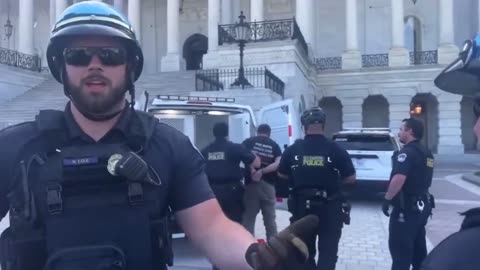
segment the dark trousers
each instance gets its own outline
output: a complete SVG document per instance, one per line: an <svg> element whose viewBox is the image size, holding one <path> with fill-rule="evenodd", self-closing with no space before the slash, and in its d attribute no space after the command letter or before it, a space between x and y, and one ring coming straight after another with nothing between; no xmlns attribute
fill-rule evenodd
<svg viewBox="0 0 480 270"><path fill-rule="evenodd" d="M431 213L431 208L426 205L423 211L414 210L402 211L397 207L394 208L390 216L389 229L389 247L392 259L392 270L410 270L410 266L413 266L413 270L419 270L421 265L427 254L426 238L426 232L425 228L428 218Z"/></svg>
<svg viewBox="0 0 480 270"><path fill-rule="evenodd" d="M297 216L294 212L290 221L293 222L308 214L315 214L319 216L320 222L317 235L316 235L306 243L309 249L309 259L307 264L304 269L307 270L335 270L337 259L338 248L343 226L343 222L342 205L340 201L329 201L327 204L313 211L306 212ZM318 262L315 262L316 250L315 244L318 237Z"/></svg>
<svg viewBox="0 0 480 270"><path fill-rule="evenodd" d="M227 184L217 185L211 184L212 189L225 215L230 219L242 225L242 218L244 210L243 200L244 192L244 186L240 183L236 183L234 184ZM219 270L214 265L212 270Z"/></svg>

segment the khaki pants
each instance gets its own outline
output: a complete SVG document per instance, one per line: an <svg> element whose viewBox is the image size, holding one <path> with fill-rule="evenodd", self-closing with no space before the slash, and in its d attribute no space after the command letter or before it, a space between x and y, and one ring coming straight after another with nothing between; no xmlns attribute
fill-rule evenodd
<svg viewBox="0 0 480 270"><path fill-rule="evenodd" d="M250 233L254 234L255 223L256 217L261 209L267 236L267 240L277 234L276 215L275 211L276 195L274 186L262 180L258 182L252 182L245 187L244 201L245 211L243 217L243 225Z"/></svg>

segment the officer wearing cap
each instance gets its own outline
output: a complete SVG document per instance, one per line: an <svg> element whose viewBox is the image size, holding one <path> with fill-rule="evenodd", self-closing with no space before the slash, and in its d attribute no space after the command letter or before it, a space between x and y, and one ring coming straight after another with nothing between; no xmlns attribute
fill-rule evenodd
<svg viewBox="0 0 480 270"><path fill-rule="evenodd" d="M480 207L465 210L462 214L464 218L459 231L452 234L437 245L428 255L425 259L420 269L423 270L447 270L451 269L462 270L474 270L478 269L480 234ZM480 33L472 40L467 40L458 58L449 65L438 75L434 81L435 85L440 89L450 93L474 97L474 103L473 112L476 118L476 122L472 131L480 142L480 39Z"/></svg>
<svg viewBox="0 0 480 270"><path fill-rule="evenodd" d="M169 214L175 214L177 221L191 241L203 251L213 263L223 269L283 269L300 265L308 255L300 239L316 228L318 220L313 217L307 217L283 231L272 242L260 244L241 226L225 217L208 183L204 159L187 137L172 127L159 123L155 117L134 110L135 94L134 82L141 76L144 58L133 28L125 17L107 4L94 1L85 1L70 6L60 16L53 29L47 52L49 69L56 80L63 85L64 93L70 100L63 111L48 110L40 112L35 119L0 131L0 215L3 219L9 210L10 226L0 236L0 260L2 270L55 269L165 269L173 263L168 222ZM126 93L130 93L130 103L126 98Z"/></svg>
<svg viewBox="0 0 480 270"><path fill-rule="evenodd" d="M260 167L260 159L242 145L228 141L228 124L220 122L214 125L213 130L215 141L204 148L201 152L205 159L207 160L206 171L210 184L223 210L227 217L236 222L241 224L241 219L244 210L243 201L244 187L241 181L243 177L243 171L240 165L241 161L247 167Z"/></svg>
<svg viewBox="0 0 480 270"><path fill-rule="evenodd" d="M319 216L320 224L318 231L318 265L315 261L316 247L315 248L316 236L309 239L308 243L310 254L308 265L306 269L319 269L334 270L337 260L338 244L340 239L345 217L343 210L344 199L341 192L341 183L355 183L355 170L350 157L347 152L337 144L324 136L324 130L326 115L320 107L314 107L302 113L301 120L306 135L303 140L299 140L285 150L281 158L278 173L280 177L290 180L289 210L292 214L291 220L294 221L308 214L313 214Z"/></svg>
<svg viewBox="0 0 480 270"><path fill-rule="evenodd" d="M433 176L433 169L434 161L432 153L419 142L423 136L423 125L421 121L417 119L410 118L404 119L398 135L400 142L406 145L392 157L392 169L390 182L382 207L382 211L386 216L390 216L389 231L389 247L392 259L392 270L409 270L412 264L414 270L419 269L420 265L427 253L425 228L428 218L431 214L433 203L433 197L429 192ZM390 213L390 205L394 205L392 213Z"/></svg>

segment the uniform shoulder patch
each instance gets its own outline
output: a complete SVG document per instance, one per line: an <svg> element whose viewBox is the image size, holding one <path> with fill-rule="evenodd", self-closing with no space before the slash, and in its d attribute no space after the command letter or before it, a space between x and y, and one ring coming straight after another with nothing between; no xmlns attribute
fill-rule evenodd
<svg viewBox="0 0 480 270"><path fill-rule="evenodd" d="M406 160L407 156L407 155L406 153L402 153L398 155L397 160L399 162L404 162Z"/></svg>

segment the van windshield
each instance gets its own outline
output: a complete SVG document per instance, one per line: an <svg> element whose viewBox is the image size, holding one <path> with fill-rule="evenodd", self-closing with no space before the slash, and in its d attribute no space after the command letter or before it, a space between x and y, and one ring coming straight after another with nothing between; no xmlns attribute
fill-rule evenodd
<svg viewBox="0 0 480 270"><path fill-rule="evenodd" d="M396 150L396 148L392 138L388 135L368 134L338 134L333 136L333 140L345 149L348 150L376 151L392 151Z"/></svg>

